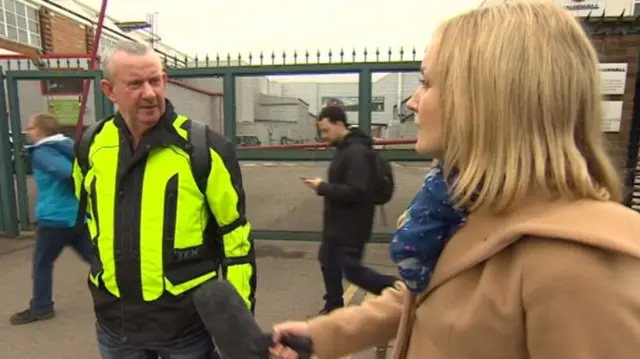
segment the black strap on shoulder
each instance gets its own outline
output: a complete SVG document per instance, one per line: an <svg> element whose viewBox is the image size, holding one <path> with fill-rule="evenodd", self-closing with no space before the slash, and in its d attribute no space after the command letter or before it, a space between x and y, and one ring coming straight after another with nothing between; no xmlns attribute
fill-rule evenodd
<svg viewBox="0 0 640 359"><path fill-rule="evenodd" d="M208 126L198 121L190 120L191 124L188 141L191 147L190 157L192 172L197 185L202 194L206 194L208 178L211 170L211 157L209 151L209 144L207 138Z"/></svg>
<svg viewBox="0 0 640 359"><path fill-rule="evenodd" d="M83 175L82 181L80 184L80 195L78 209L76 218L75 229L79 232L83 230L84 224L84 219L86 214L87 200L88 195L84 187L84 183L85 177L89 169L89 154L91 146L96 134L100 131L108 119L104 119L93 124L86 129L85 130L76 144L75 153L76 159Z"/></svg>
<svg viewBox="0 0 640 359"><path fill-rule="evenodd" d="M102 128L107 119L96 122L88 127L82 134L76 145L76 158L84 176L87 172L89 168L89 153L91 145L95 136Z"/></svg>
<svg viewBox="0 0 640 359"><path fill-rule="evenodd" d="M188 133L188 140L190 147L190 157L192 174L197 185L204 198L204 202L207 203L206 194L208 178L211 171L212 164L209 146L208 135L209 127L205 124L194 120L190 120L190 127ZM206 228L204 235L207 239L207 243L211 246L211 250L210 254L216 263L216 267L219 269L225 279L226 277L223 264L224 248L221 238L217 233L218 224L210 207L206 205L207 211L210 221Z"/></svg>

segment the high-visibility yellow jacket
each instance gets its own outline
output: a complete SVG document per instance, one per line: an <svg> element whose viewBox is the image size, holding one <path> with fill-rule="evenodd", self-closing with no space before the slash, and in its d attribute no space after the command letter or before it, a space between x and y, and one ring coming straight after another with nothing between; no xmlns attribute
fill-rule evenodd
<svg viewBox="0 0 640 359"><path fill-rule="evenodd" d="M191 302L190 291L204 282L217 276L221 266L223 276L234 285L253 311L256 284L255 261L250 223L245 219L245 201L240 168L232 145L224 136L207 129L207 144L211 168L206 179L206 190L202 194L192 170L192 154L195 149L189 140L192 121L176 113L168 100L167 109L159 124L143 136L137 148L133 150L126 125L120 115L100 122L87 130L92 139L86 149L84 166L77 159L74 167L74 180L78 198L85 190L87 222L97 254L91 264L89 279L99 325L126 343L150 345L166 345L203 332L204 328ZM82 139L76 147L76 159L84 158L80 152Z"/></svg>

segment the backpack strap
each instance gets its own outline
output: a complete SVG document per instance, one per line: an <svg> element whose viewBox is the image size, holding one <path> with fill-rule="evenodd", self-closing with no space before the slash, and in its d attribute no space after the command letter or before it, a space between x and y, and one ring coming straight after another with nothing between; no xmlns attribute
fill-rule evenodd
<svg viewBox="0 0 640 359"><path fill-rule="evenodd" d="M88 195L84 187L85 177L89 169L89 154L92 143L96 135L110 118L108 118L97 122L88 127L82 134L80 138L75 145L75 156L83 176L82 181L80 184L80 195L78 208L75 225L75 229L79 232L83 230L84 224L84 220L86 215L87 197Z"/></svg>
<svg viewBox="0 0 640 359"><path fill-rule="evenodd" d="M100 131L106 122L112 118L107 118L109 119L104 119L97 122L88 127L82 134L80 138L76 144L75 155L84 177L88 171L89 167L89 156L90 148L94 139L96 134Z"/></svg>
<svg viewBox="0 0 640 359"><path fill-rule="evenodd" d="M204 202L207 203L206 194L208 179L212 167L212 163L208 136L209 128L206 124L189 119L190 127L188 133L188 140L190 148L190 157L192 174L197 185L204 198ZM206 205L208 215L210 220L204 234L211 247L210 255L223 278L226 278L225 267L222 265L224 256L224 249L221 238L217 235L218 231L218 226L214 215L210 207Z"/></svg>
<svg viewBox="0 0 640 359"><path fill-rule="evenodd" d="M209 152L209 145L207 136L208 130L208 126L200 122L196 121L190 119L191 126L188 137L190 147L190 153L191 167L194 178L199 189L204 196L206 194L208 178L211 170L211 156Z"/></svg>

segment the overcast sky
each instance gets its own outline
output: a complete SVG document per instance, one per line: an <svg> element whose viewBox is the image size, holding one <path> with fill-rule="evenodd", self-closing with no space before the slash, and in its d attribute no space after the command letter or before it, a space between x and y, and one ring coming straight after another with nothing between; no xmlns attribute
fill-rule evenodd
<svg viewBox="0 0 640 359"><path fill-rule="evenodd" d="M373 49L377 46L383 49L404 47L408 49L415 47L421 52L429 41L432 32L442 19L478 5L482 0L323 0L319 1L289 0L109 0L107 14L122 20L146 20L146 12L158 12L158 31L163 41L181 51L193 54L240 52L244 55L250 52L257 53L261 50L292 53L295 49L302 53L305 49L315 50L363 48ZM89 5L98 9L102 0L82 0Z"/></svg>

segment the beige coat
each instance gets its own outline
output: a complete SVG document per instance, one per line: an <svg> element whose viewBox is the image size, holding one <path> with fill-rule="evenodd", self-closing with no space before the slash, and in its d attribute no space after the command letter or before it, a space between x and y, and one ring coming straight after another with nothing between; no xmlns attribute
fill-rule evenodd
<svg viewBox="0 0 640 359"><path fill-rule="evenodd" d="M612 202L579 201L574 202L537 202L504 217L476 214L470 216L467 224L449 242L440 259L428 289L418 297L411 295L402 284L359 306L349 307L310 321L310 328L318 359L336 358L396 339L392 359L640 359L640 214Z"/></svg>

